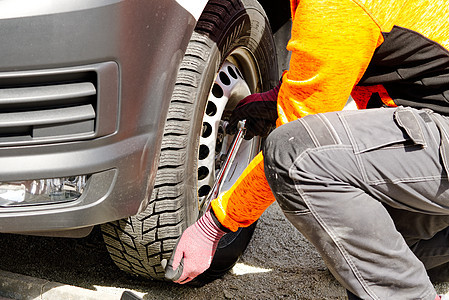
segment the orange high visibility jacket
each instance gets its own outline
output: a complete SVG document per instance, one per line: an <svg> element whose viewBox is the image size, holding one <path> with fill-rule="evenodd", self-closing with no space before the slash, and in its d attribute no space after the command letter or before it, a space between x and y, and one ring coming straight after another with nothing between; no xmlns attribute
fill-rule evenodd
<svg viewBox="0 0 449 300"><path fill-rule="evenodd" d="M383 106L399 106L426 107L449 116L449 13L449 0L291 0L292 19L293 23L291 35L287 48L292 53L289 70L284 75L278 98L278 115L277 126L310 114L341 110L351 94L359 109ZM219 221L226 227L234 231L241 227L248 226L258 219L268 206L275 200L266 180L263 169L263 158L261 152L249 165L233 187L212 202L212 207Z"/></svg>

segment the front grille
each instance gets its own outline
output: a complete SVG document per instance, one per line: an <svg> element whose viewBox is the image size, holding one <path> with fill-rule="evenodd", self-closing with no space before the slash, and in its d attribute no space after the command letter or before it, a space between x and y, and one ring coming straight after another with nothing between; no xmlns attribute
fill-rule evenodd
<svg viewBox="0 0 449 300"><path fill-rule="evenodd" d="M116 129L118 109L118 65L114 62L106 62L97 64L70 68L15 72L0 72L0 146L6 146L63 142L67 141L94 138L114 133Z"/></svg>
<svg viewBox="0 0 449 300"><path fill-rule="evenodd" d="M96 74L92 71L86 72L76 72L49 74L35 73L0 77L0 144L11 143L26 143L37 141L53 140L66 137L93 134L95 130L96 109L97 99Z"/></svg>
<svg viewBox="0 0 449 300"><path fill-rule="evenodd" d="M0 146L56 142L96 137L114 132L116 127L118 76L117 65L110 62L78 68L20 72L10 72L0 73ZM102 114L107 114L102 118L97 114L101 107ZM101 97L99 90L100 83L103 87Z"/></svg>

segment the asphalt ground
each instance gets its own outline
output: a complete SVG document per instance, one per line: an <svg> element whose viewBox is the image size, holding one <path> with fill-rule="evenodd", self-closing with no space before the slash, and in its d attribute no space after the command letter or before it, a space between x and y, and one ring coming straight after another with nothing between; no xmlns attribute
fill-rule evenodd
<svg viewBox="0 0 449 300"><path fill-rule="evenodd" d="M2 242L0 249L0 299L45 299L49 300L72 299L93 299L118 300L126 290L143 299L268 299L346 299L345 291L329 272L313 247L285 219L276 203L263 214L257 225L253 238L244 254L234 269L223 277L203 286L182 286L171 283L154 281L129 275L119 270L111 261L97 229L89 237L81 239L47 238L4 234L0 235ZM449 293L449 283L441 283L436 286L439 293Z"/></svg>
<svg viewBox="0 0 449 300"><path fill-rule="evenodd" d="M332 277L314 250L284 218L277 204L273 204L264 214L259 221L253 238L247 250L232 272L217 280L204 286L182 286L171 283L154 281L135 277L121 271L113 264L101 239L101 235L97 228L88 238L80 239L53 238L4 234L0 235L2 242L0 249L0 297L17 299L119 299L124 291L130 291L145 299L322 299L345 299L345 292Z"/></svg>

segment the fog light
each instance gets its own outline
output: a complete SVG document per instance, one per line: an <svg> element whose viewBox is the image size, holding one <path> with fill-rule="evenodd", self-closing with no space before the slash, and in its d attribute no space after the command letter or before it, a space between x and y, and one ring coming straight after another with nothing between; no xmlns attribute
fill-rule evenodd
<svg viewBox="0 0 449 300"><path fill-rule="evenodd" d="M10 182L0 182L0 206L6 207L9 206L15 206L34 205L56 203L71 201L78 199L83 192L87 181L87 175L77 176L61 178L42 179Z"/></svg>

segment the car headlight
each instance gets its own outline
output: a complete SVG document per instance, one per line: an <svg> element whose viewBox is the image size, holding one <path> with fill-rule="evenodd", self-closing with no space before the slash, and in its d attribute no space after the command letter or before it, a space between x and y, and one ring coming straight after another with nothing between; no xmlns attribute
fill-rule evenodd
<svg viewBox="0 0 449 300"><path fill-rule="evenodd" d="M41 179L21 181L7 182L0 182L0 207L35 205L57 203L72 201L78 199L82 194L86 186L87 180L87 175L80 176L66 177L59 178Z"/></svg>

